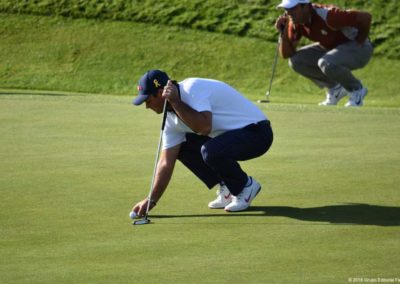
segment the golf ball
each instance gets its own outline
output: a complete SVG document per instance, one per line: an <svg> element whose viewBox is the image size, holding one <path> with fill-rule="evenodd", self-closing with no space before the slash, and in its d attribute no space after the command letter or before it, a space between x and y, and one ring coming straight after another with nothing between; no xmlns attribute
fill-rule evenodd
<svg viewBox="0 0 400 284"><path fill-rule="evenodd" d="M136 212L132 211L131 213L130 211L129 217L132 219L136 218L137 215Z"/></svg>

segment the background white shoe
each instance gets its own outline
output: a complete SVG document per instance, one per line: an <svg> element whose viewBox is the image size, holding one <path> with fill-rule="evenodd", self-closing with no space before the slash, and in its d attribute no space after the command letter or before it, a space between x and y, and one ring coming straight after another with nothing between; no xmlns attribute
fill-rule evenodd
<svg viewBox="0 0 400 284"><path fill-rule="evenodd" d="M247 209L250 205L252 201L259 192L261 190L261 186L254 178L250 177L249 178L251 179L251 183L248 187L247 185L240 194L236 196L232 196L232 202L224 208L226 210L224 211L233 212L242 211Z"/></svg>
<svg viewBox="0 0 400 284"><path fill-rule="evenodd" d="M226 208L224 207L231 203L232 199L232 195L226 185L221 185L219 189L218 189L216 193L217 197L216 199L210 202L209 201L208 207L213 209L217 209Z"/></svg>
<svg viewBox="0 0 400 284"><path fill-rule="evenodd" d="M339 84L334 87L328 90L327 94L326 99L325 101L319 103L320 106L326 106L337 105L338 102L344 97L348 95L348 92Z"/></svg>
<svg viewBox="0 0 400 284"><path fill-rule="evenodd" d="M345 107L359 107L363 105L363 100L366 95L367 95L368 91L368 89L363 87L361 89L351 92L349 96L349 100L345 105Z"/></svg>

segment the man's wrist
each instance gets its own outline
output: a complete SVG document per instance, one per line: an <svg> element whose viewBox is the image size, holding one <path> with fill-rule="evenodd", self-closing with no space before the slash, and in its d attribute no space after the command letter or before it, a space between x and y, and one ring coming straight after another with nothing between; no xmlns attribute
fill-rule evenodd
<svg viewBox="0 0 400 284"><path fill-rule="evenodd" d="M153 207L157 205L156 201L155 200L151 198L147 198L147 199L151 206L152 204Z"/></svg>
<svg viewBox="0 0 400 284"><path fill-rule="evenodd" d="M181 110L182 104L184 104L180 99L176 99L174 100L169 100L169 103L174 110L177 111Z"/></svg>

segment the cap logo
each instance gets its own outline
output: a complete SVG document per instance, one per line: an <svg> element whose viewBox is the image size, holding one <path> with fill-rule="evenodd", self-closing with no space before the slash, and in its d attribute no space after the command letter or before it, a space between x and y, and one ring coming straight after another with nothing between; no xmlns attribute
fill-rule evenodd
<svg viewBox="0 0 400 284"><path fill-rule="evenodd" d="M138 91L142 91L143 89L144 88L140 85L138 85L137 88Z"/></svg>
<svg viewBox="0 0 400 284"><path fill-rule="evenodd" d="M153 82L156 88L161 87L161 85L156 78L155 80L154 78Z"/></svg>

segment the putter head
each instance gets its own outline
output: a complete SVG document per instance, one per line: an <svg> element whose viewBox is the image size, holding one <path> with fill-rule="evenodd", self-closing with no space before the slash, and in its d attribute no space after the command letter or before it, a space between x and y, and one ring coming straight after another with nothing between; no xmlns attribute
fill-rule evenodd
<svg viewBox="0 0 400 284"><path fill-rule="evenodd" d="M132 223L134 225L142 225L149 224L151 222L150 219L140 219L142 220L137 220Z"/></svg>
<svg viewBox="0 0 400 284"><path fill-rule="evenodd" d="M270 92L268 91L267 90L265 97L266 95L266 99L262 100L257 100L258 103L269 103L270 102L269 97Z"/></svg>

